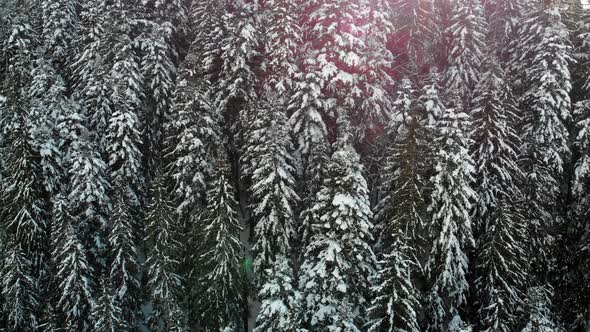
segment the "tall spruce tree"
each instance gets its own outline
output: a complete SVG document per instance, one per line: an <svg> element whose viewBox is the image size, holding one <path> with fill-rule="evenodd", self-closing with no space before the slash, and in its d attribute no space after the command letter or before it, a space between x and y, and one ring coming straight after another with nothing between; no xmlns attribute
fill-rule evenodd
<svg viewBox="0 0 590 332"><path fill-rule="evenodd" d="M144 94L142 90L143 82L143 77L139 68L139 60L132 41L130 22L132 14L125 4L116 3L116 7L113 11L113 15L117 18L114 23L119 25L116 31L116 42L114 46L117 51L114 57L114 63L109 74L110 78L114 84L111 97L113 104L113 112L110 117L107 129L108 133L106 138L108 161L113 181L124 186L129 202L134 209L140 205L144 180L142 174L142 159L143 153L139 150L142 144L140 114L143 110Z"/></svg>
<svg viewBox="0 0 590 332"><path fill-rule="evenodd" d="M395 37L399 37L396 44L396 60L394 68L404 73L415 80L419 80L424 73L433 62L432 56L429 51L433 46L432 40L434 19L433 14L433 7L431 2L423 0L397 0L389 2L388 12L391 12L393 22L396 30Z"/></svg>
<svg viewBox="0 0 590 332"><path fill-rule="evenodd" d="M92 318L94 322L93 330L99 332L114 332L126 329L128 327L121 319L122 314L121 309L115 298L106 287L104 287L92 313Z"/></svg>
<svg viewBox="0 0 590 332"><path fill-rule="evenodd" d="M93 291L94 285L92 278L93 271L87 260L85 251L77 233L78 233L73 223L73 219L66 207L54 222L59 225L57 229L63 233L62 238L55 250L54 255L57 262L57 270L56 279L58 280L59 294L58 304L65 320L62 324L66 331L88 331L92 330L91 313L95 304Z"/></svg>
<svg viewBox="0 0 590 332"><path fill-rule="evenodd" d="M471 101L472 90L474 90L481 75L480 66L484 57L485 39L487 31L487 25L485 20L481 1L477 0L459 0L453 7L450 25L448 29L447 33L451 41L448 60L449 66L445 73L445 87L447 93L457 95L464 102L464 107L468 107Z"/></svg>
<svg viewBox="0 0 590 332"><path fill-rule="evenodd" d="M136 232L133 227L134 223L131 208L127 202L124 189L119 186L115 188L114 204L110 223L112 227L108 238L109 258L109 269L105 274L104 279L103 292L99 300L104 302L108 298L112 303L101 303L97 313L104 324L121 324L127 328L131 329L136 327L137 323L138 310L140 296L139 267L136 238ZM108 313L112 318L103 315Z"/></svg>
<svg viewBox="0 0 590 332"><path fill-rule="evenodd" d="M88 261L95 273L102 274L106 268L107 226L107 221L110 211L110 200L108 195L110 188L107 175L107 166L98 152L90 134L84 124L85 120L80 113L80 109L77 104L70 104L67 114L58 121L57 128L60 134L60 142L59 146L64 156L62 164L67 171L66 175L70 185L68 196L68 208L74 219L76 232L86 252Z"/></svg>
<svg viewBox="0 0 590 332"><path fill-rule="evenodd" d="M34 330L39 326L37 324L39 319L37 315L40 302L38 288L36 280L32 276L32 265L25 252L22 248L20 242L14 236L9 238L6 247L5 255L2 273L2 294L4 301L2 309L6 317L6 326L9 331Z"/></svg>
<svg viewBox="0 0 590 332"><path fill-rule="evenodd" d="M526 175L525 196L530 203L526 217L530 221L531 247L537 254L531 257L535 274L543 283L553 268L552 255L555 235L553 231L559 223L561 210L558 204L561 200L561 189L560 185L570 156L568 125L571 120L571 102L569 94L571 87L571 78L569 65L573 60L570 55L571 47L568 38L568 32L561 20L561 14L557 3L549 2L545 8L539 8L525 23L519 34L520 50L513 59L513 66L517 72L516 91L522 91L520 98L520 106L522 110L522 119L519 133L523 143L522 167Z"/></svg>
<svg viewBox="0 0 590 332"><path fill-rule="evenodd" d="M428 329L432 331L445 330L452 318L459 314L458 307L465 303L468 286L466 276L468 265L467 250L473 247L474 241L472 232L470 211L476 195L471 186L474 170L473 161L469 154L469 142L467 128L468 116L458 110L446 109L437 99L436 92L430 87L422 100L428 113L438 114L435 124L435 139L433 143L436 149L434 174L429 181L431 186L429 210L431 218L429 226L429 238L433 241L426 267L430 281L430 288L427 295L427 300L430 313Z"/></svg>
<svg viewBox="0 0 590 332"><path fill-rule="evenodd" d="M147 275L147 285L153 309L148 318L148 324L153 331L186 331L186 319L181 307L180 297L182 293L182 277L178 274L179 264L178 254L180 250L181 244L178 240L178 226L166 184L167 180L166 176L158 171L152 183L149 195L149 203L146 209L147 213L146 220L146 241L148 248L145 270Z"/></svg>
<svg viewBox="0 0 590 332"><path fill-rule="evenodd" d="M240 238L241 227L238 218L234 190L228 178L228 168L222 156L218 161L215 177L207 194L208 204L201 218L203 236L206 240L201 247L199 261L200 267L199 286L206 291L200 298L196 299L200 314L197 321L204 331L217 331L226 328L237 329L239 325L242 307L246 300L243 293L245 286L240 266L243 250Z"/></svg>
<svg viewBox="0 0 590 332"><path fill-rule="evenodd" d="M86 125L98 145L98 149L101 154L106 151L106 132L113 109L112 90L108 73L112 64L110 59L112 38L106 38L112 33L110 29L114 22L110 14L108 3L100 0L88 0L81 3L80 24L80 32L76 41L80 49L72 65L72 79L76 98L79 102L82 109L82 113L87 121Z"/></svg>
<svg viewBox="0 0 590 332"><path fill-rule="evenodd" d="M46 50L53 63L59 67L63 74L68 74L67 72L71 63L75 37L78 24L77 8L77 2L72 0L43 0L41 4L43 15L43 29L42 33Z"/></svg>
<svg viewBox="0 0 590 332"><path fill-rule="evenodd" d="M523 302L523 293L526 282L526 222L522 212L523 197L519 187L523 174L517 163L520 155L520 142L514 127L517 111L515 98L496 59L492 58L486 65L487 69L475 93L473 116L474 129L472 136L474 141L472 152L477 172L475 189L479 196L473 212L474 224L474 231L477 235L476 256L476 278L475 285L478 296L480 329L487 331L513 331L520 323L519 308Z"/></svg>
<svg viewBox="0 0 590 332"><path fill-rule="evenodd" d="M244 173L251 178L251 202L255 227L255 242L252 250L254 254L254 270L260 289L259 298L267 308L281 304L285 309L281 311L273 311L270 316L262 315L256 319L269 330L272 326L296 326L295 315L285 308L297 306L293 303L298 295L293 288L294 276L290 259L296 226L295 210L299 199L295 191L294 161L290 154L292 150L287 125L287 118L274 96L266 95L258 105L258 113L247 134L246 150L243 156ZM273 288L282 290L281 291L271 290Z"/></svg>
<svg viewBox="0 0 590 332"><path fill-rule="evenodd" d="M244 174L250 177L252 184L250 191L253 216L255 220L255 235L256 241L253 248L255 259L255 267L257 274L273 266L275 257L279 255L289 257L296 224L294 212L299 198L294 189L295 181L293 176L294 170L294 161L290 154L291 146L285 114L273 96L268 96L259 103L258 112L247 134L246 144L247 148L243 156Z"/></svg>
<svg viewBox="0 0 590 332"><path fill-rule="evenodd" d="M329 162L325 177L313 208L314 214L318 216L312 225L312 235L306 247L300 271L299 285L304 297L303 312L304 326L319 331L328 331L342 329L349 331L359 330L364 322L364 314L368 306L369 279L375 272L376 258L369 244L372 240L371 230L372 226L370 219L372 215L369 205L367 184L363 176L358 155L351 146L351 134L348 127L348 120L345 114L340 114L339 137L336 151Z"/></svg>
<svg viewBox="0 0 590 332"><path fill-rule="evenodd" d="M421 233L424 228L423 217L426 205L422 196L422 180L420 172L421 161L419 154L420 147L419 114L411 82L404 78L394 102L394 116L388 128L388 141L390 145L387 149L388 154L382 174L383 183L382 189L384 197L377 206L375 219L379 226L378 243L379 270L374 280L372 303L369 312L371 318L369 331L419 331L418 322L419 294L412 278L421 263L417 260L421 241Z"/></svg>

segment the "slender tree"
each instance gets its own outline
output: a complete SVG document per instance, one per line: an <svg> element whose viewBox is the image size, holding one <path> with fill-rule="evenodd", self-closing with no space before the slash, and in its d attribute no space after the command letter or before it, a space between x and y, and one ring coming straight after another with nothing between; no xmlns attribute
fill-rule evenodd
<svg viewBox="0 0 590 332"><path fill-rule="evenodd" d="M145 268L147 275L147 284L153 308L148 319L149 327L155 331L186 331L186 321L180 305L180 297L182 290L182 277L178 274L179 264L178 256L181 244L178 240L178 226L174 217L174 212L166 185L166 177L160 173L154 178L150 192L150 199L147 207L146 226L146 241L149 248Z"/></svg>
<svg viewBox="0 0 590 332"><path fill-rule="evenodd" d="M472 152L477 171L475 191L479 194L473 215L475 233L477 234L476 257L476 270L477 278L475 284L479 300L479 321L483 331L512 331L518 326L520 319L518 313L523 301L523 291L526 284L526 258L525 238L526 224L521 207L523 196L518 186L524 174L517 163L520 152L520 142L514 127L517 109L515 99L498 63L492 60L487 63L487 69L475 93L473 116L474 129L472 136L474 141Z"/></svg>
<svg viewBox="0 0 590 332"><path fill-rule="evenodd" d="M219 159L215 179L207 193L208 205L202 217L203 233L204 242L201 251L200 262L201 270L199 286L205 291L197 300L197 306L200 310L199 325L205 331L217 331L227 328L238 328L241 310L245 300L243 293L244 282L240 270L240 260L243 250L239 237L242 229L237 218L237 204L234 197L235 193L228 179L228 170L224 159Z"/></svg>
<svg viewBox="0 0 590 332"><path fill-rule="evenodd" d="M430 87L430 92L422 99L426 104L426 108L437 107L439 116L436 120L436 134L434 143L438 151L435 156L435 172L430 181L433 189L430 195L430 205L428 209L431 217L429 228L429 235L433 242L426 268L430 278L431 285L427 301L431 314L428 329L434 331L446 329L449 322L453 317L459 314L458 307L465 303L468 286L466 276L468 265L467 250L473 247L474 241L472 233L470 212L475 195L471 186L474 170L473 161L469 155L469 142L466 129L467 115L463 113L457 113L453 110L447 109L441 104L437 105L433 103L436 99L427 100L436 96Z"/></svg>
<svg viewBox="0 0 590 332"><path fill-rule="evenodd" d="M327 331L341 329L356 331L362 327L364 314L354 315L355 312L365 313L368 306L367 298L370 285L369 279L375 272L376 259L369 244L372 240L370 219L372 215L369 207L366 181L363 177L358 155L350 145L350 133L345 113L340 115L338 150L332 155L325 177L313 208L314 214L318 216L312 225L312 235L309 243L306 247L300 271L299 286L304 295L303 314L305 326L318 331Z"/></svg>

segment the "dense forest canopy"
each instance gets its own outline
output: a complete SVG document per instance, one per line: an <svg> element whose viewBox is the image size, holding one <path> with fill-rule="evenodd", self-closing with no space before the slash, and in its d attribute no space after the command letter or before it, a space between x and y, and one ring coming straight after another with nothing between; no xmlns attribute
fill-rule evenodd
<svg viewBox="0 0 590 332"><path fill-rule="evenodd" d="M146 331L431 332L590 331L590 11L582 0L0 0L0 331Z"/></svg>

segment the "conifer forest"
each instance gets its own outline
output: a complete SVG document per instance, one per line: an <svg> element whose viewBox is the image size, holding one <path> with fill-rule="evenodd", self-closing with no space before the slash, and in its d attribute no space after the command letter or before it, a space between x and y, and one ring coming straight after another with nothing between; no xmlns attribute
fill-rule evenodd
<svg viewBox="0 0 590 332"><path fill-rule="evenodd" d="M0 332L86 331L316 332L590 332L590 5L584 0L0 0Z"/></svg>

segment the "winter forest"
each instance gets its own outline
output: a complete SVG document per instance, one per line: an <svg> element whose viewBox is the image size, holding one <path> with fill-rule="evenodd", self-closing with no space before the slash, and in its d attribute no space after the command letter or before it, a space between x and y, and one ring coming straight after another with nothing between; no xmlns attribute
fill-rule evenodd
<svg viewBox="0 0 590 332"><path fill-rule="evenodd" d="M590 11L583 0L0 0L0 331L19 331L388 332L509 332L590 331Z"/></svg>

